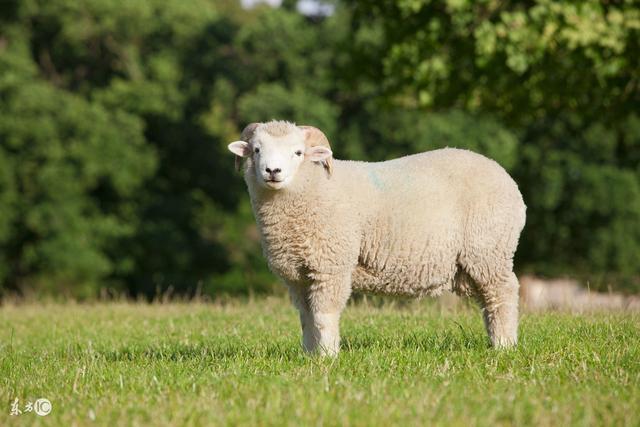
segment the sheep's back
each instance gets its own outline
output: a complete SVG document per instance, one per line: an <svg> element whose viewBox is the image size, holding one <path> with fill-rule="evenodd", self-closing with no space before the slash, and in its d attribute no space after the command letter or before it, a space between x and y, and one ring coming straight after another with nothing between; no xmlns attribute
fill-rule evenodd
<svg viewBox="0 0 640 427"><path fill-rule="evenodd" d="M377 202L368 204L374 212L364 230L357 277L363 290L411 294L436 293L451 284L456 273L458 256L467 248L493 244L498 238L477 236L477 228L486 227L486 233L497 234L504 222L517 223L512 228L519 234L521 227L519 218L525 206L516 185L504 169L492 160L470 151L454 149L443 149L378 163L364 163L359 166L368 183L369 199Z"/></svg>

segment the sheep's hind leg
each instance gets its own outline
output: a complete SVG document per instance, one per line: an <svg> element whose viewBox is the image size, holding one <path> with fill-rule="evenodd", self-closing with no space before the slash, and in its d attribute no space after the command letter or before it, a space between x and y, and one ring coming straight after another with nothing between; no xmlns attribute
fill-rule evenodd
<svg viewBox="0 0 640 427"><path fill-rule="evenodd" d="M517 344L519 285L517 277L510 269L509 272L493 276L489 279L480 277L475 278L476 286L475 295L481 305L486 329L493 347L498 348L510 347Z"/></svg>
<svg viewBox="0 0 640 427"><path fill-rule="evenodd" d="M289 285L290 294L293 302L299 312L303 335L303 348L310 353L317 353L321 355L334 356L338 354L340 345L339 322L340 316L350 295L350 284L348 279L335 280L334 279L306 286L300 285Z"/></svg>

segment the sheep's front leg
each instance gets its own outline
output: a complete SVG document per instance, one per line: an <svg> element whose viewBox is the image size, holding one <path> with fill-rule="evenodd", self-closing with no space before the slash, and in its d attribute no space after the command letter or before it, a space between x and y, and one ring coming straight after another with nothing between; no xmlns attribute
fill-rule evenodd
<svg viewBox="0 0 640 427"><path fill-rule="evenodd" d="M340 313L314 313L306 310L306 313L300 313L300 318L303 331L303 347L307 352L330 356L336 356L339 351L340 338L339 331L339 323Z"/></svg>
<svg viewBox="0 0 640 427"><path fill-rule="evenodd" d="M303 335L303 347L308 352L331 356L336 356L339 351L340 338L339 329L339 321L341 313L345 306L351 292L350 276L338 277L333 276L309 285L289 285L292 301L299 311Z"/></svg>

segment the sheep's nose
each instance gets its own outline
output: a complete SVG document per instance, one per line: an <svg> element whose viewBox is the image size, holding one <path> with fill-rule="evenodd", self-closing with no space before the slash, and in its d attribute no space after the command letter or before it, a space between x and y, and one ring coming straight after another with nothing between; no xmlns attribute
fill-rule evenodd
<svg viewBox="0 0 640 427"><path fill-rule="evenodd" d="M281 169L279 168L271 169L267 167L266 169L265 169L267 173L271 174L275 174L274 175L281 172Z"/></svg>

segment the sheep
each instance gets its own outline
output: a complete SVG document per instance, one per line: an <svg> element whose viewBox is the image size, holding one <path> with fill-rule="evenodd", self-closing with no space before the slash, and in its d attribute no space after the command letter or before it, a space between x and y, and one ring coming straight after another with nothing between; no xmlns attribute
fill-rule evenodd
<svg viewBox="0 0 640 427"><path fill-rule="evenodd" d="M526 207L516 183L498 163L481 155L462 149L446 148L376 163L333 159L329 141L319 129L281 121L250 124L242 131L241 140L230 143L228 149L236 155L236 167L244 166L244 176L269 267L287 286L293 303L299 312L303 335L302 342L305 351L334 356L340 351L339 318L352 291L411 296L435 296L446 290L477 298L482 308L484 321L491 345L498 348L517 344L519 282L513 271L513 258L525 220Z"/></svg>

